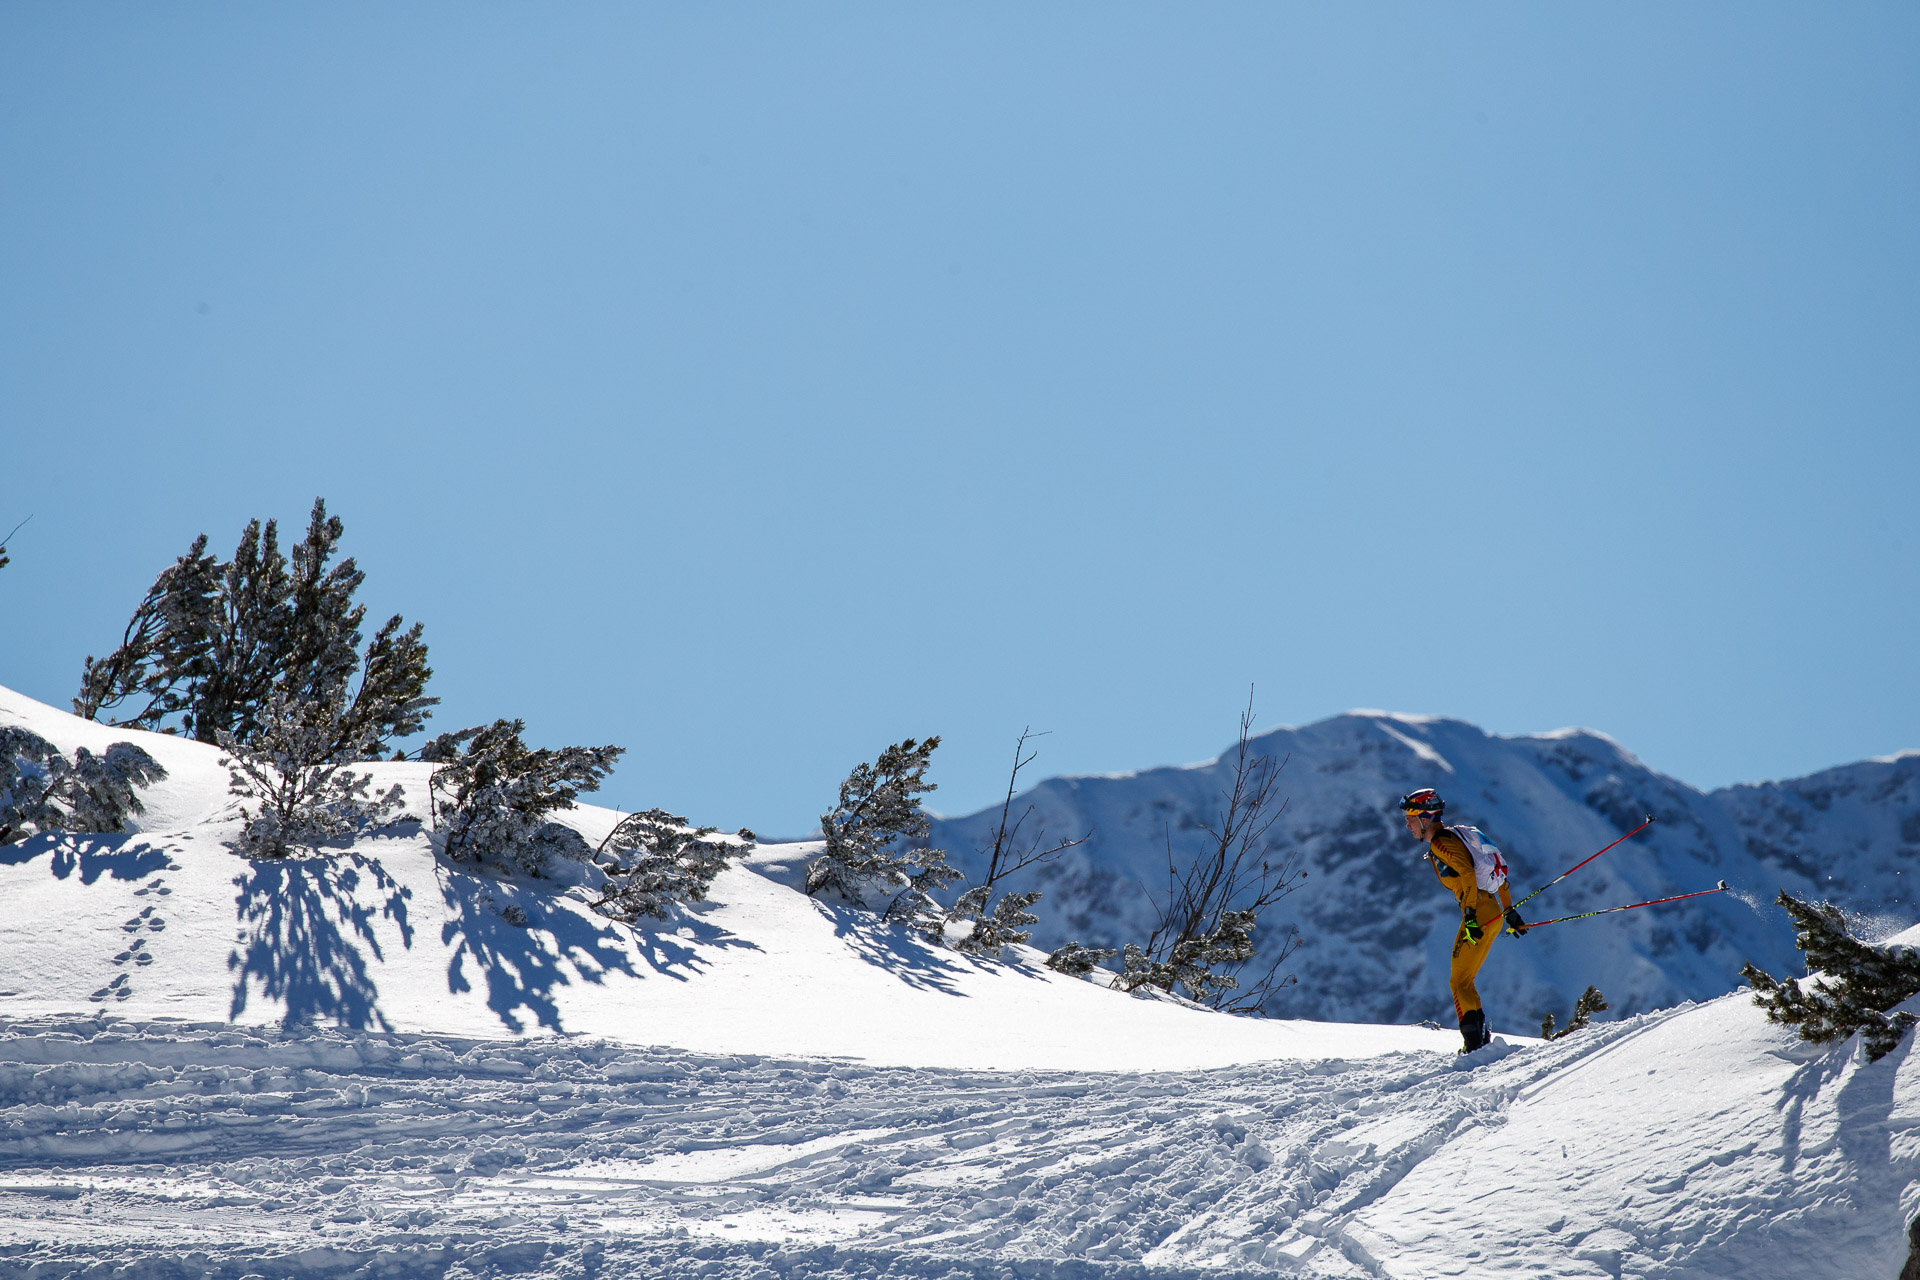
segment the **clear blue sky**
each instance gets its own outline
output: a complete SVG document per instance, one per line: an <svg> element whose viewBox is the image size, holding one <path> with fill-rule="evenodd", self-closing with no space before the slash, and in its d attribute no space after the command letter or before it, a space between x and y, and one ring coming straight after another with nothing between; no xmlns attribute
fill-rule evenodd
<svg viewBox="0 0 1920 1280"><path fill-rule="evenodd" d="M317 493L344 519L373 610L425 621L445 727L519 714L537 743L620 742L630 755L602 799L787 834L809 828L848 766L901 736L943 733L937 806L960 813L992 801L1020 728L1050 729L1035 776L1194 761L1223 748L1251 682L1264 724L1303 723L1361 705L1461 717L1507 734L1588 724L1694 785L1778 777L1920 744L1920 413L1920 10L1913 6L1106 4L1021 5L10 4L0 14L0 532L31 513L0 576L0 684L64 705L87 654L107 651L151 577L202 531L226 554L251 515L299 526Z"/></svg>

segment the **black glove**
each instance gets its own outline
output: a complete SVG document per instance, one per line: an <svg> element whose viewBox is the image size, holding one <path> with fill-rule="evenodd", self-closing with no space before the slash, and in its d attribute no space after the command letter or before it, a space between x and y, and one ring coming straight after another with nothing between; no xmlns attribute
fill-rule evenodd
<svg viewBox="0 0 1920 1280"><path fill-rule="evenodd" d="M1476 944L1482 940L1484 931L1474 914L1467 914L1463 921L1463 929L1469 941Z"/></svg>
<svg viewBox="0 0 1920 1280"><path fill-rule="evenodd" d="M1504 910L1504 919L1508 929L1517 936L1523 936L1528 932L1528 928L1515 907L1509 906Z"/></svg>

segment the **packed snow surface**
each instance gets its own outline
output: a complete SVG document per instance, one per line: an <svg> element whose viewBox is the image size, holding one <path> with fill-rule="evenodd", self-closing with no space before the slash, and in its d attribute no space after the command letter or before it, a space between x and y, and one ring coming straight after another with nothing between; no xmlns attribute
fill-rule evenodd
<svg viewBox="0 0 1920 1280"><path fill-rule="evenodd" d="M1920 1204L1920 1079L1907 1042L1881 1061L1802 1045L1740 995L1665 1009L1544 1043L1513 1035L1462 1058L1454 1034L1415 1027L1242 1020L1120 994L1046 970L1029 951L1000 962L971 960L790 888L806 848L768 846L715 882L713 900L657 927L629 930L594 915L585 890L479 874L438 857L428 834L409 823L314 858L250 863L222 846L234 829L216 753L198 744L104 729L0 691L0 716L69 747L136 738L171 770L133 835L34 838L0 855L0 1275L267 1276L375 1275L1089 1277L1516 1275L1690 1277L1896 1276L1907 1253L1905 1223ZM422 766L379 765L418 802ZM594 839L614 815L582 808L572 818Z"/></svg>

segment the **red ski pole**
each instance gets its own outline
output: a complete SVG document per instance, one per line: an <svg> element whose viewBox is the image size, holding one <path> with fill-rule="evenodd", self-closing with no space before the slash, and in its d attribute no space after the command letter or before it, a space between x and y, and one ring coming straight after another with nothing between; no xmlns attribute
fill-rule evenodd
<svg viewBox="0 0 1920 1280"><path fill-rule="evenodd" d="M1613 907L1531 923L1526 926L1528 931L1550 924L1604 914L1666 903L1728 891L1727 883L1723 879L1715 889L1700 891L1644 902Z"/></svg>
<svg viewBox="0 0 1920 1280"><path fill-rule="evenodd" d="M1636 834L1655 821L1654 817L1650 815L1640 825L1574 866L1554 880L1536 890L1525 898L1514 904L1516 909L1558 883L1620 843Z"/></svg>

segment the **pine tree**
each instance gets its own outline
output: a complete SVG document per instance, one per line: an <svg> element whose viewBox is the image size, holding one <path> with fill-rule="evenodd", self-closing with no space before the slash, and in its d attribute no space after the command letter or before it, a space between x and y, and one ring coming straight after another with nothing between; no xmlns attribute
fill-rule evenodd
<svg viewBox="0 0 1920 1280"><path fill-rule="evenodd" d="M189 710L195 684L204 678L208 669L207 639L213 631L212 612L223 570L218 559L206 552L207 537L198 535L188 552L157 577L126 627L120 645L104 659L86 658L80 693L72 702L76 714L91 720L130 701L145 699L145 705L110 723L166 732L168 720Z"/></svg>
<svg viewBox="0 0 1920 1280"><path fill-rule="evenodd" d="M53 797L57 789L55 761L65 761L59 750L40 736L17 726L0 726L0 845L43 831L61 829L61 812Z"/></svg>
<svg viewBox="0 0 1920 1280"><path fill-rule="evenodd" d="M918 798L938 787L924 777L940 738L934 735L919 743L912 738L886 748L873 764L858 764L841 784L838 806L820 819L826 848L808 867L806 891L811 896L830 889L852 903L864 905L866 891L877 887L891 894L887 915L937 932L945 914L931 894L958 878L958 872L946 864L944 851L924 846L931 826Z"/></svg>
<svg viewBox="0 0 1920 1280"><path fill-rule="evenodd" d="M166 771L142 749L128 742L112 743L100 757L80 746L71 759L42 737L18 726L0 726L0 846L39 832L60 831L103 833L123 830L129 817L145 811L136 789L166 778Z"/></svg>
<svg viewBox="0 0 1920 1280"><path fill-rule="evenodd" d="M1075 939L1058 948L1048 956L1046 963L1049 967L1067 975L1084 977L1089 975L1100 965L1117 954L1113 948L1086 947Z"/></svg>
<svg viewBox="0 0 1920 1280"><path fill-rule="evenodd" d="M1550 1011L1543 1017L1541 1035L1543 1039L1550 1040L1562 1038L1588 1026L1592 1013L1603 1011L1609 1007L1602 994L1596 986L1590 985L1576 1001L1570 1021L1565 1028L1555 1031L1555 1017Z"/></svg>
<svg viewBox="0 0 1920 1280"><path fill-rule="evenodd" d="M1031 926L1038 922L1030 907L1042 897L1038 891L1006 893L988 910L991 885L981 885L962 894L948 914L948 921L971 922L971 931L952 942L954 949L969 954L998 957L1004 947L1026 943L1031 937Z"/></svg>
<svg viewBox="0 0 1920 1280"><path fill-rule="evenodd" d="M207 554L205 534L155 581L127 626L120 645L104 659L88 657L74 711L88 719L128 706L116 724L184 734L212 743L226 736L244 746L259 732L266 707L276 691L295 703L327 696L359 678L328 754L333 755L350 742L379 746L419 731L436 700L423 694L430 675L419 623L404 632L398 614L384 625L361 656L360 641L365 609L352 601L365 576L351 557L332 563L344 528L316 498L305 538L286 557L279 549L277 522L250 521L230 562Z"/></svg>
<svg viewBox="0 0 1920 1280"><path fill-rule="evenodd" d="M1741 971L1756 992L1754 999L1773 1023L1798 1027L1802 1040L1823 1045L1860 1033L1870 1060L1877 1060L1894 1048L1917 1019L1910 1012L1889 1012L1920 991L1920 954L1909 948L1881 948L1858 941L1847 929L1844 914L1829 902L1805 902L1782 890L1777 899L1797 925L1796 946L1806 954L1808 978L1777 980L1748 962Z"/></svg>
<svg viewBox="0 0 1920 1280"><path fill-rule="evenodd" d="M444 819L445 851L450 860L493 858L506 861L533 876L545 875L556 848L551 835L541 842L535 839L551 813L572 806L581 792L595 791L625 750L616 746L529 749L522 739L524 721L501 719L489 725L437 736L420 752L421 758L444 764L433 774L432 789L447 794L447 801L434 807Z"/></svg>
<svg viewBox="0 0 1920 1280"><path fill-rule="evenodd" d="M1124 970L1111 983L1114 988L1131 992L1150 985L1173 994L1180 989L1190 999L1219 1008L1227 994L1238 989L1239 983L1233 971L1250 959L1255 951L1253 933L1257 913L1251 909L1220 911L1208 931L1176 939L1171 945L1155 953L1129 943L1123 951Z"/></svg>
<svg viewBox="0 0 1920 1280"><path fill-rule="evenodd" d="M643 917L666 919L675 903L704 901L711 883L728 862L753 849L751 840L742 843L719 838L714 827L690 828L686 819L657 808L623 817L596 852L595 859L610 878L594 908L605 915L631 924Z"/></svg>
<svg viewBox="0 0 1920 1280"><path fill-rule="evenodd" d="M254 858L284 858L298 845L310 847L392 821L402 811L404 791L398 783L379 793L370 793L371 776L353 767L377 746L368 729L357 739L345 727L349 711L344 686L337 684L300 697L273 689L255 731L244 744L231 732L221 731L222 763L230 769L230 793L241 798L240 812L244 825L234 844L235 850Z"/></svg>

